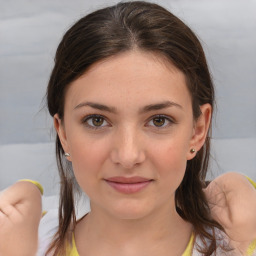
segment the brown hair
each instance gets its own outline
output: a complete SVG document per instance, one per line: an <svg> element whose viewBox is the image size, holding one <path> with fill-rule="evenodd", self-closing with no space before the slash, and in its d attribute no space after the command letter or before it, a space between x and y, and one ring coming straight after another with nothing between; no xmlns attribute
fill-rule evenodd
<svg viewBox="0 0 256 256"><path fill-rule="evenodd" d="M65 92L70 83L82 75L93 64L105 58L136 48L140 50L159 53L170 61L185 74L192 101L193 115L196 120L200 115L200 105L207 103L214 105L214 89L204 53L200 42L188 26L170 12L156 4L139 1L123 2L110 7L98 10L82 18L67 31L59 45L56 54L54 67L49 81L47 93L48 108L51 115L58 113L60 118L64 118L64 100ZM215 227L222 229L220 225L211 219L208 205L202 189L205 185L205 181L209 158L210 140L208 135L205 144L193 159L188 161L184 178L176 192L175 197L177 210L183 219L192 223L194 227L194 233L202 239L203 245L200 249L203 254L207 256L216 251L216 240L214 232ZM68 231L75 228L75 214L73 194L74 184L74 178L72 168L65 158L58 135L56 141L56 147L57 161L61 180L59 214L59 227L52 244L48 251L54 251L54 255L65 255L65 247Z"/></svg>

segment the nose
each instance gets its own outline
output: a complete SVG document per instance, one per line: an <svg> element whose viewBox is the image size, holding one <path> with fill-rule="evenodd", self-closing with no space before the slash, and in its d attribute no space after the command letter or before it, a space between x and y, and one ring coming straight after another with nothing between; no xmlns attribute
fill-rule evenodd
<svg viewBox="0 0 256 256"><path fill-rule="evenodd" d="M145 154L145 150L144 150L142 141L141 136L138 131L134 128L126 128L117 132L115 135L114 141L112 147L111 154L111 158L112 162L116 164L120 164L123 168L127 169L131 169L135 166L142 163L145 159L146 158Z"/></svg>

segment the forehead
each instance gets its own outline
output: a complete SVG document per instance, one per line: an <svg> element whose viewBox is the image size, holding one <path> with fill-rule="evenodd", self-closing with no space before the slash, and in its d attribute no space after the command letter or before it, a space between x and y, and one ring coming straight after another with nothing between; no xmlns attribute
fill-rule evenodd
<svg viewBox="0 0 256 256"><path fill-rule="evenodd" d="M95 64L80 77L71 84L66 92L65 105L72 108L84 101L97 101L103 104L114 104L131 108L143 104L149 104L160 101L177 101L181 104L190 103L190 96L186 84L185 75L170 62L160 55L152 53L137 51L130 51L106 59Z"/></svg>

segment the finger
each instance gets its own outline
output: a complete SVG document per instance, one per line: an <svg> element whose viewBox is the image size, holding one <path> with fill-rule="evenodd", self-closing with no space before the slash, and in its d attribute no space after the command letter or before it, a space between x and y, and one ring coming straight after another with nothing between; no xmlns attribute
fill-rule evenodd
<svg viewBox="0 0 256 256"><path fill-rule="evenodd" d="M1 217L6 217L7 216L5 212L1 207L0 209L0 217L3 216Z"/></svg>
<svg viewBox="0 0 256 256"><path fill-rule="evenodd" d="M7 217L5 213L0 209L0 226L1 228L3 224L5 224L6 217Z"/></svg>

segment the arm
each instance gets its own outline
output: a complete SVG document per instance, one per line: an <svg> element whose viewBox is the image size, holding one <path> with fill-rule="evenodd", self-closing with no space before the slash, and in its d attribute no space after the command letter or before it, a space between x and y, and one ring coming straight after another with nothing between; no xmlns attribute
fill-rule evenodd
<svg viewBox="0 0 256 256"><path fill-rule="evenodd" d="M20 181L3 191L0 195L0 255L27 256L33 256L36 254L38 238L38 228L41 217L42 208L41 205L41 195L40 191L33 183L25 181Z"/></svg>
<svg viewBox="0 0 256 256"><path fill-rule="evenodd" d="M205 190L206 195L210 208L212 217L223 226L233 245L242 251L246 251L249 245L256 237L256 190L244 175L238 173L230 172L222 175L213 180Z"/></svg>

